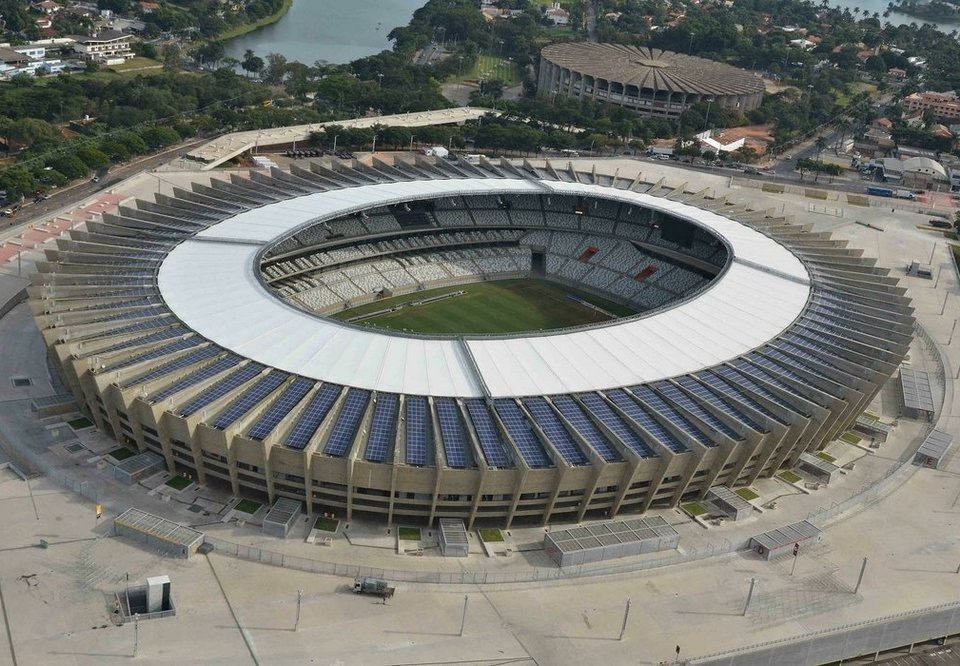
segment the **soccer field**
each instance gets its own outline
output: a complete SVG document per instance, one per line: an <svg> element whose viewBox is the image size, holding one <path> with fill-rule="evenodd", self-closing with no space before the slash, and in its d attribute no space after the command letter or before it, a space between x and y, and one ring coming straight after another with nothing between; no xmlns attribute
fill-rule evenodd
<svg viewBox="0 0 960 666"><path fill-rule="evenodd" d="M634 314L633 310L601 298L543 280L523 279L492 282L482 282L417 292L394 298L379 301L336 314L335 318L345 321L364 314L404 305L400 309L354 322L364 325L427 334L455 335L460 334L501 334L543 330L607 321L612 317L569 298L574 295L618 317ZM413 302L461 291L466 293L425 304L407 305Z"/></svg>

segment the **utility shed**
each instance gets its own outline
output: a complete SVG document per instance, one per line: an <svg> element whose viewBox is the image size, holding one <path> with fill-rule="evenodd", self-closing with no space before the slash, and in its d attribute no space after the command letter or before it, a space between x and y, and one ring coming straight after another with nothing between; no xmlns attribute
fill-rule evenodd
<svg viewBox="0 0 960 666"><path fill-rule="evenodd" d="M822 537L822 531L807 520L763 533L750 539L750 548L754 550L768 561L793 552L794 544L818 543Z"/></svg>
<svg viewBox="0 0 960 666"><path fill-rule="evenodd" d="M729 518L734 521L747 517L753 512L753 505L726 486L716 486L709 489L705 499L715 506Z"/></svg>
<svg viewBox="0 0 960 666"><path fill-rule="evenodd" d="M129 508L114 520L115 533L119 535L130 536L154 548L158 548L169 554L187 558L196 553L204 538L201 532L135 508Z"/></svg>
<svg viewBox="0 0 960 666"><path fill-rule="evenodd" d="M914 457L914 464L937 469L949 450L952 444L953 436L942 431L937 430L933 430L922 443Z"/></svg>
<svg viewBox="0 0 960 666"><path fill-rule="evenodd" d="M861 433L875 438L884 442L892 429L891 425L882 422L877 418L871 415L863 414L858 416L853 426L854 430Z"/></svg>
<svg viewBox="0 0 960 666"><path fill-rule="evenodd" d="M278 498L263 520L262 531L266 534L280 538L285 538L295 522L302 512L302 502L288 498Z"/></svg>
<svg viewBox="0 0 960 666"><path fill-rule="evenodd" d="M441 553L446 557L467 557L469 553L469 542L467 532L463 521L459 519L439 519L439 534Z"/></svg>
<svg viewBox="0 0 960 666"><path fill-rule="evenodd" d="M561 530L552 530L544 536L544 550L561 567L590 563L641 554L676 549L680 537L676 530L660 516L649 516L622 521L601 523Z"/></svg>
<svg viewBox="0 0 960 666"><path fill-rule="evenodd" d="M163 471L166 467L163 457L151 451L147 451L133 456L122 461L114 467L114 475L116 479L126 484L131 485L158 472Z"/></svg>
<svg viewBox="0 0 960 666"><path fill-rule="evenodd" d="M901 366L900 373L900 384L903 403L903 414L908 417L918 419L922 418L930 420L935 410L933 399L933 393L928 373Z"/></svg>
<svg viewBox="0 0 960 666"><path fill-rule="evenodd" d="M839 475L841 471L839 467L816 455L805 452L799 456L797 467L802 471L818 481L827 485Z"/></svg>
<svg viewBox="0 0 960 666"><path fill-rule="evenodd" d="M933 275L933 271L931 266L913 260L907 268L907 275L910 276L928 279L932 279Z"/></svg>

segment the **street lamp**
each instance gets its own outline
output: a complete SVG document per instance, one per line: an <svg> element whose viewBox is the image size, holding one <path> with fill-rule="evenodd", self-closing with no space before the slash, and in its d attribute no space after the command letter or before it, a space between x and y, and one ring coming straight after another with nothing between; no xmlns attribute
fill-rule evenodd
<svg viewBox="0 0 960 666"><path fill-rule="evenodd" d="M457 90L461 89L460 88L462 75L462 68L463 56L459 54L458 59L458 67L457 86Z"/></svg>
<svg viewBox="0 0 960 666"><path fill-rule="evenodd" d="M692 44L695 34L695 32L691 32L688 47L688 55L691 55L692 51Z"/></svg>
<svg viewBox="0 0 960 666"><path fill-rule="evenodd" d="M378 80L378 89L382 89L382 79L384 75L383 74L378 72L377 76Z"/></svg>

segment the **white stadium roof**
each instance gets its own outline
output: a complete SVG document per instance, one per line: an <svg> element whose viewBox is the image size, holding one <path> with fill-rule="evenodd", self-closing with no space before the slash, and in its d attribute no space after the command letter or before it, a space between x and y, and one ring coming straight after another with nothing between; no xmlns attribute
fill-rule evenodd
<svg viewBox="0 0 960 666"><path fill-rule="evenodd" d="M484 384L493 398L579 392L640 384L695 371L730 360L768 342L791 325L801 313L810 295L809 274L796 256L769 237L722 216L684 204L639 193L584 184L513 179L454 179L423 182L395 182L310 194L247 211L212 226L174 248L160 266L158 286L169 308L188 326L219 345L258 362L310 378L364 389L417 395L482 397ZM268 245L302 227L363 209L416 199L460 195L552 192L615 199L666 212L699 224L725 240L731 248L732 262L704 292L669 309L618 323L581 329L511 337L430 338L374 331L315 316L293 308L268 291L259 278L258 256Z"/></svg>

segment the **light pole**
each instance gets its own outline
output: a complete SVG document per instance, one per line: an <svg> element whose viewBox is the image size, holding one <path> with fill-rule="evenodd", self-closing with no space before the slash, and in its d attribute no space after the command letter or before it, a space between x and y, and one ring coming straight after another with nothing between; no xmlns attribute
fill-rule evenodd
<svg viewBox="0 0 960 666"><path fill-rule="evenodd" d="M708 128L709 116L713 99L711 97L708 101L708 105L707 110L705 116L704 131L707 131Z"/></svg>
<svg viewBox="0 0 960 666"><path fill-rule="evenodd" d="M377 76L378 80L378 90L382 89L382 79L384 75L383 74L378 72Z"/></svg>
<svg viewBox="0 0 960 666"><path fill-rule="evenodd" d="M336 153L337 143L339 136L340 135L335 135L333 145L332 152Z"/></svg>
<svg viewBox="0 0 960 666"><path fill-rule="evenodd" d="M377 134L374 134L372 144L372 148L371 153L375 153L376 151Z"/></svg>
<svg viewBox="0 0 960 666"><path fill-rule="evenodd" d="M463 56L459 54L458 59L458 69L457 86L457 90L461 89L460 88L462 75L462 68Z"/></svg>
<svg viewBox="0 0 960 666"><path fill-rule="evenodd" d="M688 47L688 55L691 55L692 51L692 45L695 34L695 32L691 32Z"/></svg>

